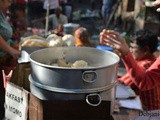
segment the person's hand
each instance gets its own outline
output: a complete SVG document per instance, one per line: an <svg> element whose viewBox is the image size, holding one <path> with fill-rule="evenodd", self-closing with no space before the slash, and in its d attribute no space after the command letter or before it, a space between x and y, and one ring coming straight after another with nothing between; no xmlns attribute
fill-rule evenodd
<svg viewBox="0 0 160 120"><path fill-rule="evenodd" d="M11 47L9 51L9 53L14 59L18 59L21 55L21 51L15 49Z"/></svg>
<svg viewBox="0 0 160 120"><path fill-rule="evenodd" d="M122 55L126 55L129 51L129 48L124 38L122 36L121 37L119 33L111 30L108 30L104 29L100 34L100 43L103 45L109 46L121 52Z"/></svg>
<svg viewBox="0 0 160 120"><path fill-rule="evenodd" d="M158 12L160 12L160 0L157 0L154 2L153 3L154 6L158 6L157 11Z"/></svg>

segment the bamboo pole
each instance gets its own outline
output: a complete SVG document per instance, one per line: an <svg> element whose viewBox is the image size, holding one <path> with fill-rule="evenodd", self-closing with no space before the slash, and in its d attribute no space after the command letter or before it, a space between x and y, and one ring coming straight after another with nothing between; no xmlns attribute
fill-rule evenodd
<svg viewBox="0 0 160 120"><path fill-rule="evenodd" d="M48 28L49 20L49 16L50 4L50 0L48 0L47 7L46 17L45 30L45 38L48 34Z"/></svg>

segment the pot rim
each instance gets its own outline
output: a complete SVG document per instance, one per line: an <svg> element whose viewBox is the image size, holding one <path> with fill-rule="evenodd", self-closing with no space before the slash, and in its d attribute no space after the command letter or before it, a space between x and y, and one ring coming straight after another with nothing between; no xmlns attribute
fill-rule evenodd
<svg viewBox="0 0 160 120"><path fill-rule="evenodd" d="M35 61L31 59L30 58L31 63L33 63L42 67L50 68L54 69L58 69L69 70L90 70L97 69L95 70L100 69L107 68L113 66L114 66L120 61L118 61L115 63L110 65L95 67L88 67L78 68L66 67L54 66L41 63Z"/></svg>
<svg viewBox="0 0 160 120"><path fill-rule="evenodd" d="M55 47L53 48L46 48L35 51L31 53L29 58L31 63L33 63L40 66L48 68L52 68L53 70L53 68L57 69L70 70L89 70L98 69L102 69L108 67L114 66L119 63L120 59L118 55L110 51L95 49L97 48L85 47L69 47L71 50L72 49L74 48L79 49L84 49L82 48L87 49L93 50L92 49L94 50L106 52L110 54L115 57L116 60L117 58L116 62L113 63L109 65L97 66L90 67L76 68L66 67L54 66L45 64L38 62L30 57L33 57L31 56L37 53L38 52L42 51L46 49L47 50L48 49L61 48L59 49L63 48L66 49L64 48L68 48L68 47Z"/></svg>

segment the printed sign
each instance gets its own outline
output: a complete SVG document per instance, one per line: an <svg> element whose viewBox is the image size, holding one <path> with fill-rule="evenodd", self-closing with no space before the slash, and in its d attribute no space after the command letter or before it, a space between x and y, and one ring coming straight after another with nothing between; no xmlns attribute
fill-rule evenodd
<svg viewBox="0 0 160 120"><path fill-rule="evenodd" d="M27 120L28 108L28 92L24 90L24 89L17 86L12 83L8 82L7 83L5 97L5 116L7 119L14 120Z"/></svg>

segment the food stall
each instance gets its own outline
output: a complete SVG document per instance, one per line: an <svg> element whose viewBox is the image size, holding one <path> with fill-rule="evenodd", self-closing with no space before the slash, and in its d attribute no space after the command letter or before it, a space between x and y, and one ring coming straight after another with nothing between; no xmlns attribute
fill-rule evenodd
<svg viewBox="0 0 160 120"><path fill-rule="evenodd" d="M24 102L26 101L24 109L26 107L24 119L33 120L47 120L51 119L60 120L67 120L65 119L74 120L82 120L86 119L99 120L113 119L117 120L121 118L133 118L139 114L139 110L123 108L115 112L115 90L117 71L117 66L119 61L119 57L115 54L109 51L105 51L94 48L79 47L75 48L74 45L74 40L72 35L69 35L61 37L54 34L50 34L46 39L40 36L33 36L27 37L21 42L20 47L22 51L23 55L19 59L16 67L13 71L13 73L7 89L7 93L13 94L18 93L11 89L17 89L21 91L25 96L22 97ZM93 63L94 67L82 68L71 68L52 66L46 60L57 59L57 57L66 57L66 59L72 62L72 63L78 59L82 59L90 63ZM16 105L19 110L18 103L13 104L9 104L10 98L6 94L6 105ZM16 116L15 113L12 115L11 114L8 108L9 113L7 112L6 117L8 116ZM62 62L64 66L64 61L60 61ZM98 59L92 59L94 58L100 58ZM88 105L87 101L90 101ZM27 53L23 52L26 51Z"/></svg>
<svg viewBox="0 0 160 120"><path fill-rule="evenodd" d="M13 71L11 79L6 88L7 92L15 96L19 96L20 95L15 95L16 91L11 89L17 89L26 96L18 97L21 98L26 102L20 106L25 106L25 111L19 110L18 103L12 103L10 98L6 93L6 106L12 106L16 105L17 111L21 111L16 114L9 110L10 107L6 107L6 117L10 116L11 117L18 115L16 120L22 120L19 113L23 113L24 119L33 120L47 120L51 119L60 120L67 120L65 119L74 120L79 120L90 119L94 120L117 119L125 114L126 114L125 118L135 117L139 110L127 109L123 109L118 112L114 113L115 109L115 95L116 81L118 69L119 57L114 53L110 51L106 50L106 51L95 48L79 47L75 47L75 40L73 34L64 34L62 37L57 34L51 34L45 37L37 35L32 35L25 37L21 40L19 48L22 52L22 56L18 59L18 63L16 67ZM91 65L83 68L67 68L70 66L69 62L73 63L78 60L82 60L87 61L88 64ZM61 64L63 66L51 66L56 62ZM72 31L68 31L67 26L65 31L68 33L73 33L74 29ZM86 61L80 64L86 66ZM68 61L61 60L61 58L64 58ZM76 28L71 25L70 27Z"/></svg>
<svg viewBox="0 0 160 120"><path fill-rule="evenodd" d="M30 56L31 61L28 63L23 63L19 64L15 71L13 73L11 81L28 91L29 118L31 119L35 116L33 115L41 110L40 112L43 119L51 119L53 116L57 119L63 118L66 114L66 117L76 119L83 119L88 118L92 119L96 117L91 113L97 113L96 119L107 118L111 116L111 112L113 109L114 90L114 86L116 83L115 79L119 57L113 53L109 52L105 52L94 48L78 47L77 48L73 47L56 47L54 48L47 48L33 52ZM76 68L73 63L73 68L52 66L50 64L48 65L45 64L45 61L42 62L41 60L48 60L55 59L51 57L60 58L65 56L66 54L66 59L70 61L74 61L81 58L93 65L92 67L82 68ZM108 55L110 56L106 65L103 58L107 57ZM102 71L107 71L111 74L109 79L106 74ZM50 113L44 112L49 109L52 109ZM34 105L38 104L35 108L43 107L35 110ZM92 50L95 54L89 55ZM98 59L92 60L96 55ZM25 66L29 68L25 68L26 71L23 70ZM41 65L36 64L38 61ZM40 117L39 113L36 117ZM60 114L65 114L61 117ZM106 76L108 80L104 79ZM56 54L52 53L56 51ZM47 52L49 54L43 54ZM104 64L98 64L102 62ZM35 98L38 102L35 102ZM54 112L58 110L60 112ZM104 112L98 112L102 110ZM21 78L17 81L20 76ZM46 77L45 80L42 78ZM75 54L78 52L80 54ZM5 97L9 99L8 96ZM82 112L87 111L84 113ZM26 72L28 70L28 73ZM29 88L29 90L26 89Z"/></svg>

